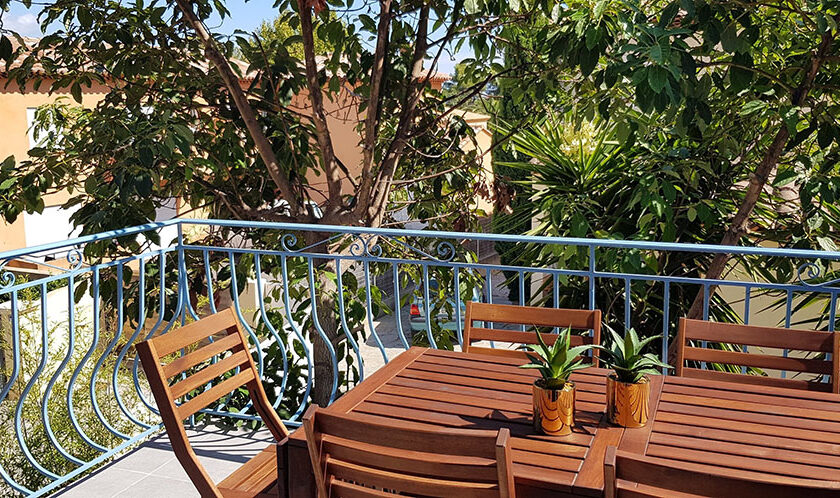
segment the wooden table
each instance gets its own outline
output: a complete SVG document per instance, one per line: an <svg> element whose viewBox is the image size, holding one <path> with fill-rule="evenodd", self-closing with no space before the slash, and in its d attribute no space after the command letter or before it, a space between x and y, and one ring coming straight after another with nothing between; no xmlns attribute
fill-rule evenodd
<svg viewBox="0 0 840 498"><path fill-rule="evenodd" d="M719 468L735 469L746 475L762 477L775 476L831 480L840 480L840 396L835 394L668 376L659 392L652 392L653 422L643 429L625 431L619 449L669 459L707 465L712 470Z"/></svg>
<svg viewBox="0 0 840 498"><path fill-rule="evenodd" d="M604 419L605 381L608 370L592 368L577 372L571 377L577 384L576 421L578 426L572 435L561 437L535 435L532 425L532 386L536 372L517 368L524 361L477 354L470 354L414 347L397 357L331 405L330 410L360 413L450 427L493 429L508 427L512 435L514 469L518 498L557 496L600 496L603 492L603 460L606 446L618 444L624 429L607 425ZM298 430L291 435L280 458L288 462L285 486L291 498L314 497L314 484L303 430Z"/></svg>
<svg viewBox="0 0 840 498"><path fill-rule="evenodd" d="M329 409L425 423L438 426L491 429L510 427L513 441L517 497L599 496L603 494L603 460L606 447L611 445L627 451L708 465L713 472L715 468L737 469L749 475L778 475L822 479L840 479L840 395L658 375L652 379L650 423L642 429L625 429L608 425L604 416L605 369L591 368L576 372L572 378L577 383L576 431L567 437L536 436L531 425L531 385L536 375L534 371L517 368L521 361L492 356L418 348L410 348L335 402ZM285 469L283 487L288 497L314 497L314 485L303 430L297 430L278 454L280 468Z"/></svg>

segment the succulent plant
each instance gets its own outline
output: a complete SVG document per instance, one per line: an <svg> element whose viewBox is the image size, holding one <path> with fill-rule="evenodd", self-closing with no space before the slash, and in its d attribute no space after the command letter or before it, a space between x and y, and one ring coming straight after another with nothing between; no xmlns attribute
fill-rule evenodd
<svg viewBox="0 0 840 498"><path fill-rule="evenodd" d="M612 338L611 348L600 346L595 346L604 352L601 356L601 360L607 365L614 370L617 380L624 383L638 383L648 374L659 374L659 368L674 368L669 365L660 361L655 354L651 353L642 354L642 350L653 341L662 337L662 335L657 335L640 340L634 329L630 328L625 334L623 338L612 329L608 329Z"/></svg>
<svg viewBox="0 0 840 498"><path fill-rule="evenodd" d="M570 347L571 327L559 332L556 340L552 346L547 345L539 331L536 332L538 344L530 344L522 346L531 362L520 367L526 368L539 369L546 389L563 389L573 371L589 367L579 356L593 347L589 345Z"/></svg>

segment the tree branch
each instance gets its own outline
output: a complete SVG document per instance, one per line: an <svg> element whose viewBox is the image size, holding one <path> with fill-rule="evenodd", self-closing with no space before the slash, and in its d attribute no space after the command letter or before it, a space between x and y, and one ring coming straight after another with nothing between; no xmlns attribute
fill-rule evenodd
<svg viewBox="0 0 840 498"><path fill-rule="evenodd" d="M312 9L305 0L299 0L298 5L300 21L300 26L304 55L306 79L309 91L309 99L312 106L312 117L315 127L317 140L322 157L324 171L327 179L328 193L331 201L328 205L324 217L329 217L341 208L341 179L338 169L334 167L335 155L324 107L322 88L318 80L318 71L313 36Z"/></svg>
<svg viewBox="0 0 840 498"><path fill-rule="evenodd" d="M773 140L759 164L750 176L749 184L743 200L721 241L719 245L736 245L745 233L750 216L754 210L760 195L773 171L776 167L790 137L790 133L787 126L782 122ZM794 106L801 106L804 102L822 65L829 54L835 35L829 31L822 35L821 42L811 57L809 67L800 84L791 94L791 101ZM715 256L706 271L705 279L717 279L721 276L730 257L729 253L722 253ZM704 292L700 288L686 317L696 319L702 317L705 299ZM709 288L710 299L718 287L712 284ZM835 16L835 22L840 21L840 15Z"/></svg>
<svg viewBox="0 0 840 498"><path fill-rule="evenodd" d="M392 180L406 143L409 129L413 123L419 101L423 88L420 80L423 73L423 60L427 51L428 33L428 27L430 8L428 4L424 4L420 10L416 37L415 48L412 58L411 78L408 85L394 137L383 157L382 166L377 176L373 198L363 198L358 207L359 214L363 214L366 220L375 226L381 223L385 205L390 192Z"/></svg>
<svg viewBox="0 0 840 498"><path fill-rule="evenodd" d="M385 67L385 58L387 50L390 30L391 10L391 0L381 0L380 5L379 23L377 29L377 43L375 48L369 95L364 127L362 169L358 198L368 200L372 186L372 170L378 124L381 88Z"/></svg>
<svg viewBox="0 0 840 498"><path fill-rule="evenodd" d="M204 47L206 57L217 69L241 116L261 158L265 164L269 174L279 191L281 196L288 202L290 212L294 215L298 213L298 209L300 204L294 195L292 187L288 179L281 170L270 143L263 132L254 112L239 84L239 78L233 71L228 61L216 46L216 42L207 30L202 21L194 14L191 0L175 0L187 23L194 30Z"/></svg>

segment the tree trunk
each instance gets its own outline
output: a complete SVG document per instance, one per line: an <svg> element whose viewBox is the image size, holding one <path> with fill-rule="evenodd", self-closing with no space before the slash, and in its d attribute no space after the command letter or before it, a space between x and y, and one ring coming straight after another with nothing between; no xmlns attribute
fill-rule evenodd
<svg viewBox="0 0 840 498"><path fill-rule="evenodd" d="M312 259L315 288L310 290L317 312L313 318L313 325L309 331L309 338L312 345L312 358L315 377L311 394L311 401L323 407L328 405L333 388L333 379L337 366L333 364L332 356L326 343L314 323L315 318L331 344L335 344L340 334L340 323L336 308L337 290L335 281L328 277L327 273L333 273L337 270L333 259ZM308 232L305 236L307 246L321 242L326 246L317 246L326 252L329 248L327 241L329 234L323 233Z"/></svg>
<svg viewBox="0 0 840 498"><path fill-rule="evenodd" d="M777 166L782 153L790 135L787 126L782 122L773 141L755 171L750 175L749 186L744 199L719 245L736 245L746 232L749 219L770 176ZM822 65L829 53L834 39L834 34L830 31L822 35L820 44L811 58L809 67L801 83L792 93L791 99L793 106L800 106L804 104L805 100ZM708 267L705 278L710 280L719 279L723 273L730 256L727 252L716 255ZM697 319L702 318L704 308L705 294L702 287L698 292L687 315L688 318ZM717 290L717 285L709 285L709 299ZM835 21L840 21L840 16L835 16Z"/></svg>

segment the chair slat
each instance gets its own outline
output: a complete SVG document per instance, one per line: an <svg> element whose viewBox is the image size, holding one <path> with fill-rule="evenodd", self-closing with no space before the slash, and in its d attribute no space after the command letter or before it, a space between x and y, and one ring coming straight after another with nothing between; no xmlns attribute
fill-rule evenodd
<svg viewBox="0 0 840 498"><path fill-rule="evenodd" d="M500 329L490 329L478 327L472 327L470 338L474 341L490 340L500 342L520 344L533 344L536 338L535 333ZM589 336L572 335L570 342L572 345L593 344L593 337ZM559 336L558 334L548 333L543 333L542 337L546 344L553 345Z"/></svg>
<svg viewBox="0 0 840 498"><path fill-rule="evenodd" d="M331 489L336 495L342 498L394 498L394 494L371 488L368 488L344 481L336 480L331 481Z"/></svg>
<svg viewBox="0 0 840 498"><path fill-rule="evenodd" d="M587 310L564 309L513 305L492 304L476 302L468 302L467 305L472 307L472 320L545 327L570 327L574 329L593 329L600 320L593 311Z"/></svg>
<svg viewBox="0 0 840 498"><path fill-rule="evenodd" d="M750 346L763 348L826 353L831 353L840 346L840 341L834 332L739 325L681 318L676 343L676 375L696 378L826 392L840 392L840 380L838 374L840 359L837 354L832 354L830 359L785 357L759 353L748 353L701 347L697 347L700 341ZM822 382L819 378L812 381L802 379L782 378L717 371L712 369L701 369L687 366L686 361L772 369L798 374L804 373L830 377L831 383ZM688 341L694 341L690 347Z"/></svg>
<svg viewBox="0 0 840 498"><path fill-rule="evenodd" d="M302 419L310 457L315 474L319 497L343 496L378 497L385 496L371 490L415 496L502 497L514 497L509 430L505 428L498 431L459 429L402 424L390 420L358 414L351 415L331 413L312 405Z"/></svg>
<svg viewBox="0 0 840 498"><path fill-rule="evenodd" d="M749 497L774 498L797 496L806 496L810 498L837 497L840 492L840 482L818 481L783 476L761 475L746 471L671 460L617 451L615 447L608 447L605 456L605 498L621 498L641 496L694 496L732 498Z"/></svg>
<svg viewBox="0 0 840 498"><path fill-rule="evenodd" d="M498 483L491 483L456 481L413 475L397 473L334 459L328 456L326 460L326 471L339 480L363 482L368 485L390 490L427 496L446 498L454 496L475 498L492 497L499 497Z"/></svg>
<svg viewBox="0 0 840 498"><path fill-rule="evenodd" d="M445 479L468 479L492 482L498 479L495 459L475 457L448 456L445 462L438 460L438 453L433 453L391 448L325 435L322 441L322 451L339 460L364 462L368 465L380 468L387 468L395 471L438 476Z"/></svg>
<svg viewBox="0 0 840 498"><path fill-rule="evenodd" d="M381 420L359 414L351 417L320 411L318 417L318 426L321 432L343 439L354 440L373 445L382 445L382 435L387 433L387 445L392 448L421 451L432 453L460 455L496 459L494 446L483 444L490 439L495 440L498 431L486 430L478 430L466 431L459 429L431 427L427 429L415 428L408 429L400 425L386 423Z"/></svg>
<svg viewBox="0 0 840 498"><path fill-rule="evenodd" d="M245 367L250 368L248 363L249 357L249 352L241 350L224 358L213 364L207 366L199 371L172 385L170 388L172 396L177 399L183 396L193 390L210 382L225 373L238 367Z"/></svg>
<svg viewBox="0 0 840 498"><path fill-rule="evenodd" d="M185 419L219 399L225 395L255 379L252 369L246 369L233 376L226 379L179 406L178 411L179 419L183 421Z"/></svg>
<svg viewBox="0 0 840 498"><path fill-rule="evenodd" d="M682 376L686 377L717 381L736 382L748 384L769 386L812 391L825 392L831 392L832 385L828 383L814 382L798 379L769 377L769 376L750 375L695 368L685 367L681 373Z"/></svg>
<svg viewBox="0 0 840 498"><path fill-rule="evenodd" d="M762 354L725 351L707 348L685 347L685 360L701 361L743 366L812 373L830 375L832 371L832 362L819 359L814 359L774 356Z"/></svg>
<svg viewBox="0 0 840 498"><path fill-rule="evenodd" d="M230 334L201 348L176 359L164 366L163 367L163 373L167 379L179 374L225 351L243 349L239 337L235 334Z"/></svg>
<svg viewBox="0 0 840 498"><path fill-rule="evenodd" d="M164 335L154 338L156 349L161 358L174 352L187 347L209 337L237 326L236 318L231 310L229 309L191 323Z"/></svg>
<svg viewBox="0 0 840 498"><path fill-rule="evenodd" d="M536 333L502 329L493 329L482 327L476 327L472 324L477 321L521 325L536 327L551 327L593 330L591 336L572 335L571 344L574 346L586 344L600 344L601 336L601 310L580 310L492 304L476 302L468 302L466 306L466 317L463 338L463 351L468 352L520 358L526 358L522 351L502 348L490 348L472 345L478 341L491 341L516 344L536 344L538 341ZM542 338L548 343L553 344L557 338L557 334L542 334ZM598 350L592 350L593 364L597 366Z"/></svg>
<svg viewBox="0 0 840 498"><path fill-rule="evenodd" d="M684 319L686 323L685 334L685 339L696 340L702 340L752 346L761 346L770 348L789 349L805 351L832 352L833 337L831 332L754 326L697 320Z"/></svg>

